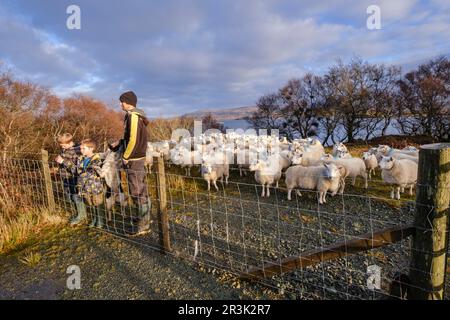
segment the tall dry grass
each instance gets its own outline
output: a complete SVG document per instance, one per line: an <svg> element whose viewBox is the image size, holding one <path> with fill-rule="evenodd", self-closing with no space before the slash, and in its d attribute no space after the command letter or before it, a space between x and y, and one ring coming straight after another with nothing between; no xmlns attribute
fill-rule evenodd
<svg viewBox="0 0 450 320"><path fill-rule="evenodd" d="M35 190L29 186L20 185L20 181L8 181L8 183L3 183L0 180L0 253L6 253L14 249L28 240L30 236L35 234L44 228L61 224L66 220L66 213L59 211L51 211L43 205L37 205L34 201L37 195Z"/></svg>
<svg viewBox="0 0 450 320"><path fill-rule="evenodd" d="M36 234L46 227L59 225L67 221L64 213L59 211L54 212L42 207L35 208L31 207L29 208L21 208L4 210L0 211L0 253L6 253L14 249L28 240L30 236Z"/></svg>

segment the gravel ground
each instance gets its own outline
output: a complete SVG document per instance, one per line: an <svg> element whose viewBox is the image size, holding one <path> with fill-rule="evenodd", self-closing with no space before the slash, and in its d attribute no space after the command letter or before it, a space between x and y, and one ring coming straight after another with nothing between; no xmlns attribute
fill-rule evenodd
<svg viewBox="0 0 450 320"><path fill-rule="evenodd" d="M69 229L69 227L47 235L36 243L7 256L0 256L0 299L264 299L277 299L282 298L278 293L261 286L250 285L245 283L241 286L234 277L218 270L195 265L170 255L163 255L151 249L125 241L104 233L84 228ZM78 265L81 270L81 290L72 290L66 289L66 268L71 265ZM30 252L41 254L41 260L33 267L20 261Z"/></svg>
<svg viewBox="0 0 450 320"><path fill-rule="evenodd" d="M302 197L295 196L294 201L287 201L285 190L273 190L270 198L259 197L261 189L254 185L253 174L241 179L233 171L231 182L224 190L207 192L205 183L200 177L188 178L168 174L168 203L171 241L175 256L161 254L153 249L157 244L157 225L153 222L150 234L125 240L121 238L130 227L129 215L135 214L129 210L121 214L119 207L105 232L80 228L65 228L22 250L0 259L0 299L208 299L388 299L390 283L397 272L408 273L410 248L410 239L381 248L308 267L286 275L264 280L260 283L250 283L238 280L236 275L258 265L297 255L304 251L347 240L359 235L384 228L412 223L414 215L414 204L410 201L392 203L376 196L381 187L374 181L367 192L359 184L355 187L347 186L345 196L328 197L328 204L318 205L315 192L304 192ZM66 289L66 268L70 265L79 265L82 273L82 289L73 291ZM381 289L373 291L367 288L367 267L374 265L381 267ZM43 258L33 267L19 261L30 252L38 252ZM154 180L150 176L149 191L155 201ZM171 168L170 173L181 173ZM154 205L153 218L157 212Z"/></svg>

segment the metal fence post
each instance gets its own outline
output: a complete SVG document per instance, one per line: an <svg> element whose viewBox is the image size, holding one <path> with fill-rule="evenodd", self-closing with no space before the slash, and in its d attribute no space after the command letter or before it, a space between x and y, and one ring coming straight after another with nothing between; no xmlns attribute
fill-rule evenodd
<svg viewBox="0 0 450 320"><path fill-rule="evenodd" d="M412 258L410 269L410 277L411 285L409 299L418 299L439 300L444 298L444 290L448 244L448 230L450 191L450 143L440 143L421 146L419 157L419 166L417 190L416 194L415 233L413 237Z"/></svg>
<svg viewBox="0 0 450 320"><path fill-rule="evenodd" d="M45 183L45 187L46 191L48 208L53 211L54 209L55 211L55 203L53 189L50 171L49 162L48 163L49 158L48 151L43 149L41 151L42 162L43 172Z"/></svg>
<svg viewBox="0 0 450 320"><path fill-rule="evenodd" d="M169 223L167 211L167 196L165 170L163 157L157 157L157 166L156 183L158 211L158 222L159 236L161 248L163 252L170 252L171 250L169 228Z"/></svg>

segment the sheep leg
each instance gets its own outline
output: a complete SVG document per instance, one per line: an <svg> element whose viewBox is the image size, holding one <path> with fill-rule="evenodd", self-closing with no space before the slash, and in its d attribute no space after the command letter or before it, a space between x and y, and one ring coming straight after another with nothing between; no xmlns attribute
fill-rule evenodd
<svg viewBox="0 0 450 320"><path fill-rule="evenodd" d="M112 219L112 211L111 211L113 206L115 202L115 196L111 196L111 197L106 198L106 202L107 216L107 221L111 221Z"/></svg>
<svg viewBox="0 0 450 320"><path fill-rule="evenodd" d="M114 196L112 196L107 198L106 199L106 207L108 211L111 210L115 201Z"/></svg>
<svg viewBox="0 0 450 320"><path fill-rule="evenodd" d="M400 200L400 189L402 188L398 187L397 188L397 192L396 196L397 200Z"/></svg>
<svg viewBox="0 0 450 320"><path fill-rule="evenodd" d="M356 177L355 175L352 179L352 184L351 182L352 186L355 186L356 181Z"/></svg>
<svg viewBox="0 0 450 320"><path fill-rule="evenodd" d="M265 186L266 185L262 184L262 190L261 197L265 197Z"/></svg>
<svg viewBox="0 0 450 320"><path fill-rule="evenodd" d="M288 200L292 200L291 197L291 195L292 189L288 188L287 199Z"/></svg>
<svg viewBox="0 0 450 320"><path fill-rule="evenodd" d="M412 197L413 193L413 186L415 185L411 184L410 186L409 195L411 195Z"/></svg>
<svg viewBox="0 0 450 320"><path fill-rule="evenodd" d="M266 195L268 197L270 197L270 192L269 185L266 185L266 192L267 190Z"/></svg>
<svg viewBox="0 0 450 320"><path fill-rule="evenodd" d="M368 181L367 174L364 170L363 177L364 181L365 189L368 189Z"/></svg>
<svg viewBox="0 0 450 320"><path fill-rule="evenodd" d="M228 187L228 181L229 177L227 174L225 177L225 183Z"/></svg>
<svg viewBox="0 0 450 320"><path fill-rule="evenodd" d="M302 195L300 191L301 190L296 190L296 192L297 196L301 197Z"/></svg>
<svg viewBox="0 0 450 320"><path fill-rule="evenodd" d="M211 181L207 180L207 190L210 191L210 182Z"/></svg>
<svg viewBox="0 0 450 320"><path fill-rule="evenodd" d="M394 187L391 187L391 198L394 199Z"/></svg>
<svg viewBox="0 0 450 320"><path fill-rule="evenodd" d="M345 178L342 178L341 181L341 185L339 191L340 194L343 194L344 193L345 185Z"/></svg>
<svg viewBox="0 0 450 320"><path fill-rule="evenodd" d="M277 180L276 183L276 188L279 188L279 180Z"/></svg>
<svg viewBox="0 0 450 320"><path fill-rule="evenodd" d="M239 167L240 177L242 177L243 176L242 167Z"/></svg>
<svg viewBox="0 0 450 320"><path fill-rule="evenodd" d="M216 189L216 191L219 191L219 189L217 185L216 180L213 180L213 183Z"/></svg>

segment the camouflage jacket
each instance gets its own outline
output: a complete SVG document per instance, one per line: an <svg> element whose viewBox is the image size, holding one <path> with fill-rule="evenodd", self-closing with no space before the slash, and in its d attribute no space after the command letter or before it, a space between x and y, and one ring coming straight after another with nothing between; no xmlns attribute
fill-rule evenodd
<svg viewBox="0 0 450 320"><path fill-rule="evenodd" d="M67 162L76 163L78 158L81 156L80 146L79 145L75 145L74 147L67 149L63 149L60 154L61 157ZM74 174L65 165L61 164L59 166L59 171L62 179L69 179L74 177Z"/></svg>
<svg viewBox="0 0 450 320"><path fill-rule="evenodd" d="M100 175L101 171L102 161L99 154L94 154L89 162L85 156L81 156L76 159L76 162L68 161L63 162L64 167L68 169L72 174L77 175L77 189L80 196L97 195L103 193L103 181ZM87 161L85 164L85 159Z"/></svg>

